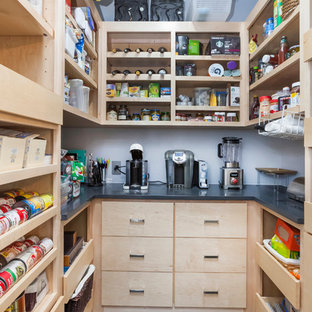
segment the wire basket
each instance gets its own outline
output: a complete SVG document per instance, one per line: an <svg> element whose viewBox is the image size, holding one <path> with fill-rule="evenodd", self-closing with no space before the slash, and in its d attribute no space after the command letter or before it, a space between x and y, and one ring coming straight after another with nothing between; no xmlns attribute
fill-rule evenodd
<svg viewBox="0 0 312 312"><path fill-rule="evenodd" d="M295 9L299 4L299 0L284 0L283 3L283 18L286 19Z"/></svg>

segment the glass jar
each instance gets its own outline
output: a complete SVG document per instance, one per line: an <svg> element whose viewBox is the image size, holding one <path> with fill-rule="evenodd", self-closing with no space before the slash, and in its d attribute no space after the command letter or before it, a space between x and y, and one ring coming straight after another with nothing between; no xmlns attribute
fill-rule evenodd
<svg viewBox="0 0 312 312"><path fill-rule="evenodd" d="M116 105L112 104L110 104L108 108L107 115L107 120L112 121L116 121L118 118L117 110Z"/></svg>
<svg viewBox="0 0 312 312"><path fill-rule="evenodd" d="M272 99L270 102L270 112L271 114L279 111L279 108L278 99Z"/></svg>
<svg viewBox="0 0 312 312"><path fill-rule="evenodd" d="M262 96L259 98L260 106L260 116L263 117L268 117L270 113L270 103L271 97L269 96Z"/></svg>
<svg viewBox="0 0 312 312"><path fill-rule="evenodd" d="M225 112L219 112L219 113L218 117L217 122L225 122Z"/></svg>
<svg viewBox="0 0 312 312"><path fill-rule="evenodd" d="M151 111L151 120L154 121L160 121L160 110L158 109L154 109L152 110Z"/></svg>
<svg viewBox="0 0 312 312"><path fill-rule="evenodd" d="M132 118L132 120L137 121L141 120L141 117L139 113L133 113Z"/></svg>
<svg viewBox="0 0 312 312"><path fill-rule="evenodd" d="M170 121L170 113L168 112L161 112L161 121Z"/></svg>
<svg viewBox="0 0 312 312"><path fill-rule="evenodd" d="M141 112L141 119L144 121L151 121L151 111L148 109L142 109Z"/></svg>
<svg viewBox="0 0 312 312"><path fill-rule="evenodd" d="M128 111L127 106L128 105L121 105L119 108L118 116L118 120L127 120Z"/></svg>
<svg viewBox="0 0 312 312"><path fill-rule="evenodd" d="M181 117L181 121L187 121L187 117L185 113L184 115L182 112Z"/></svg>
<svg viewBox="0 0 312 312"><path fill-rule="evenodd" d="M239 121L237 119L237 114L234 112L229 112L231 113L227 113L226 120L228 122L235 122Z"/></svg>
<svg viewBox="0 0 312 312"><path fill-rule="evenodd" d="M226 106L227 98L227 92L225 91L218 91L216 92L217 100L217 106Z"/></svg>
<svg viewBox="0 0 312 312"><path fill-rule="evenodd" d="M198 121L203 121L204 120L204 116L203 113L197 113L196 116L195 120Z"/></svg>
<svg viewBox="0 0 312 312"><path fill-rule="evenodd" d="M181 114L179 113L177 113L175 117L175 121L181 121Z"/></svg>
<svg viewBox="0 0 312 312"><path fill-rule="evenodd" d="M292 84L292 88L290 92L291 93L290 106L290 107L294 107L300 104L300 82L296 82Z"/></svg>

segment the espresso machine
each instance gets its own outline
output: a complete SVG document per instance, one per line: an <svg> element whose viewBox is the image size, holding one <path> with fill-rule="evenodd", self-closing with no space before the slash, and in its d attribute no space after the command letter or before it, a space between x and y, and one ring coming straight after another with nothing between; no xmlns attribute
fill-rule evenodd
<svg viewBox="0 0 312 312"><path fill-rule="evenodd" d="M132 157L132 160L126 160L126 181L123 187L124 190L148 190L148 161L143 159L143 147L139 144L132 144L130 148L130 153Z"/></svg>
<svg viewBox="0 0 312 312"><path fill-rule="evenodd" d="M194 156L193 152L186 150L170 150L165 153L166 168L167 188L192 188L193 176L194 160Z"/></svg>
<svg viewBox="0 0 312 312"><path fill-rule="evenodd" d="M241 142L242 138L232 137L225 137L222 139L222 143L218 144L218 157L224 159L224 165L220 171L220 182L219 180L220 186L224 189L243 189L243 170L239 166L239 162Z"/></svg>

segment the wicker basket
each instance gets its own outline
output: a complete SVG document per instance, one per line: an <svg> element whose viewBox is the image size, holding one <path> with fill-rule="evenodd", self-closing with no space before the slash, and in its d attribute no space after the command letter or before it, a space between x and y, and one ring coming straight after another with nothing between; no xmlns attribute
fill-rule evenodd
<svg viewBox="0 0 312 312"><path fill-rule="evenodd" d="M299 0L284 0L283 3L283 18L286 19L295 9L299 4Z"/></svg>

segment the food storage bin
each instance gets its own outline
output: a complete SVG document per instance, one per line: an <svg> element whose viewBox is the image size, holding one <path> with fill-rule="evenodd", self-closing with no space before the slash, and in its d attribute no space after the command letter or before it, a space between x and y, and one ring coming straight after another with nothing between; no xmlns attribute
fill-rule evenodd
<svg viewBox="0 0 312 312"><path fill-rule="evenodd" d="M209 106L210 104L210 100L211 88L195 88L194 91L194 104L197 106Z"/></svg>
<svg viewBox="0 0 312 312"><path fill-rule="evenodd" d="M79 109L82 110L83 106L83 101L84 97L83 90L83 81L80 79L73 79L71 80L70 81L70 99L69 101L70 105Z"/></svg>
<svg viewBox="0 0 312 312"><path fill-rule="evenodd" d="M86 86L83 86L83 106L81 110L84 112L88 114L89 112L89 100L90 88Z"/></svg>
<svg viewBox="0 0 312 312"><path fill-rule="evenodd" d="M73 58L75 57L76 43L78 43L78 41L74 32L72 28L68 26L66 26L65 35L65 50L67 54Z"/></svg>

